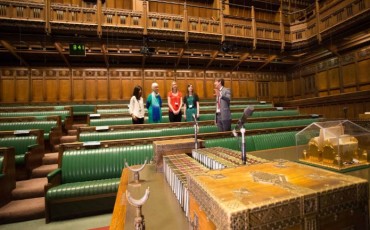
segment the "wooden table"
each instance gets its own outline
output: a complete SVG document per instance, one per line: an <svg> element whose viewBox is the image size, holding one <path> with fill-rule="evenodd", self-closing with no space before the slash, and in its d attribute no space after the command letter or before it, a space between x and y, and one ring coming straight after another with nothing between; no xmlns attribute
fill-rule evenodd
<svg viewBox="0 0 370 230"><path fill-rule="evenodd" d="M189 219L193 226L197 226L196 229L244 229L247 225L249 229L323 229L327 230L348 229L368 229L368 184L366 180L288 161L280 161L268 163L210 171L203 175L190 175L188 179L188 187L190 195L189 208Z"/></svg>
<svg viewBox="0 0 370 230"><path fill-rule="evenodd" d="M123 170L112 217L110 228L112 230L134 229L135 208L127 203L125 191L128 190L133 198L138 199L144 195L145 191L149 186L150 190L150 194L148 199L142 207L142 213L144 216L146 229L177 230L189 230L189 224L185 215L177 201L169 186L165 181L163 174L156 171L156 166L152 164L148 164L140 174L140 185L134 184L133 179L133 173L127 169Z"/></svg>

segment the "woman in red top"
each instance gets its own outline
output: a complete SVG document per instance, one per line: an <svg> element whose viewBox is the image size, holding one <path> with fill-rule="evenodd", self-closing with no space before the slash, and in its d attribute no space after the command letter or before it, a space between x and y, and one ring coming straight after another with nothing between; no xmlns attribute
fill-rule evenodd
<svg viewBox="0 0 370 230"><path fill-rule="evenodd" d="M182 93L178 91L177 85L175 81L173 81L172 84L172 89L169 93L168 91L168 98L169 114L169 118L170 122L181 122L182 116L181 109L183 105L183 100Z"/></svg>

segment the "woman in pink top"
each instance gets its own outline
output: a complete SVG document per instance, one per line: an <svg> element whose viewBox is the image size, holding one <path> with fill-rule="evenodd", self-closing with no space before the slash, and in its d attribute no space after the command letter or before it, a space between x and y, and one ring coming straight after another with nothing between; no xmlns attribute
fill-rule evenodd
<svg viewBox="0 0 370 230"><path fill-rule="evenodd" d="M175 81L173 81L172 84L171 90L172 91L168 92L168 96L169 116L169 121L172 122L181 122L182 116L181 109L183 105L183 100L182 93L178 91L177 85Z"/></svg>

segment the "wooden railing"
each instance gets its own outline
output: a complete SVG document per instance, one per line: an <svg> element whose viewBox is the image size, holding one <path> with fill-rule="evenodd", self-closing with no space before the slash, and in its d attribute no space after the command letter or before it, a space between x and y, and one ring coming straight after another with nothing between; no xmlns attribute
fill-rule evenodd
<svg viewBox="0 0 370 230"><path fill-rule="evenodd" d="M63 4L51 3L50 7L43 3L29 2L10 0L0 0L0 20L15 19L19 22L24 21L36 21L40 22L51 23L51 29L55 23L81 24L89 26L93 25L109 27L119 27L140 28L156 30L167 30L178 31L188 33L202 33L206 34L263 40L277 41L294 43L304 41L316 36L319 38L320 34L370 10L370 1L362 0L332 1L317 10L315 6L309 7L305 13L306 15L305 19L287 24L282 15L278 16L279 20L273 22L267 21L263 21L257 18L239 18L229 15L216 19L188 17L184 9L184 13L179 15L150 12L146 14L141 11L136 11L121 9L113 9L101 7L95 7L91 8ZM246 9L252 12L247 15L254 15L254 7ZM101 21L97 20L101 16ZM186 3L183 8L186 9ZM47 15L50 15L49 20Z"/></svg>

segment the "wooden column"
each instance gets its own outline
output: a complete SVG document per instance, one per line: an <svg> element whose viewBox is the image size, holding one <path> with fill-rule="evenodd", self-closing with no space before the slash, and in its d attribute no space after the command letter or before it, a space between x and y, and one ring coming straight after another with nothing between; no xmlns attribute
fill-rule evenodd
<svg viewBox="0 0 370 230"><path fill-rule="evenodd" d="M45 32L48 34L52 33L51 32L50 22L51 6L50 0L45 0L45 10L44 8L45 12Z"/></svg>
<svg viewBox="0 0 370 230"><path fill-rule="evenodd" d="M316 0L315 3L316 18L317 30L317 35L318 43L321 44L322 38L321 39L320 28L320 13L319 4L319 0Z"/></svg>
<svg viewBox="0 0 370 230"><path fill-rule="evenodd" d="M188 32L189 30L189 24L187 10L187 5L185 0L184 5L184 32L185 32L184 35L184 40L187 45L189 38Z"/></svg>
<svg viewBox="0 0 370 230"><path fill-rule="evenodd" d="M281 0L280 9L280 31L281 47L281 52L283 52L285 48L285 32L283 20L283 12L282 14L283 1Z"/></svg>
<svg viewBox="0 0 370 230"><path fill-rule="evenodd" d="M143 1L143 25L144 29L143 34L145 37L148 33L147 29L148 25L148 3L147 1Z"/></svg>
<svg viewBox="0 0 370 230"><path fill-rule="evenodd" d="M97 32L98 36L101 37L102 35L102 0L97 0L97 12L96 10L97 18L97 25L98 23Z"/></svg>
<svg viewBox="0 0 370 230"><path fill-rule="evenodd" d="M257 49L256 48L257 42L257 30L256 26L255 13L254 6L252 6L251 11L252 27L253 44L253 50Z"/></svg>
<svg viewBox="0 0 370 230"><path fill-rule="evenodd" d="M219 10L220 18L220 22L221 38L221 43L224 42L225 38L225 30L224 15L223 17L224 13L223 11L225 10L226 6L223 2L224 1L220 0L220 12ZM227 4L227 8L229 9L229 7Z"/></svg>

